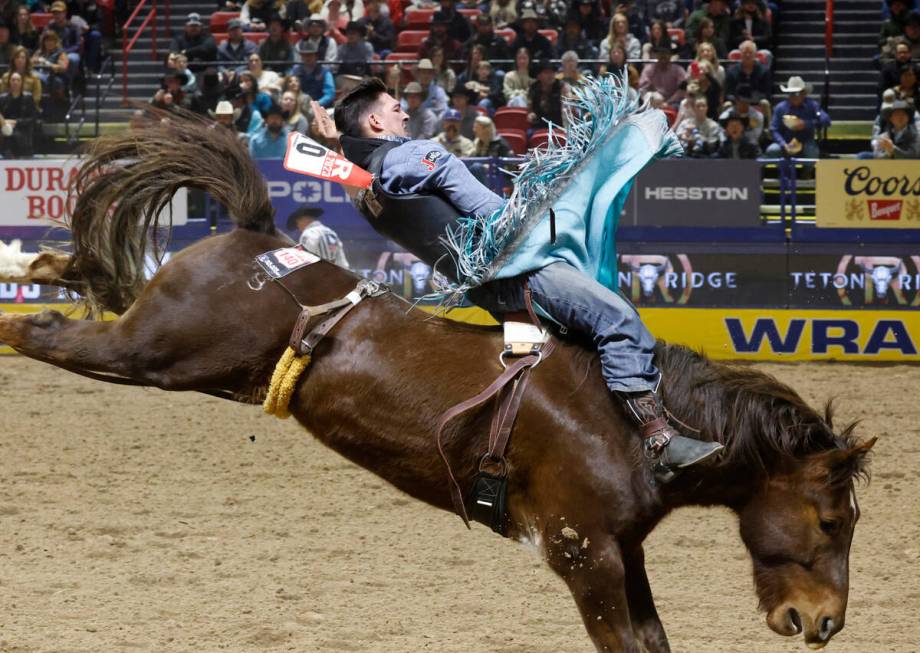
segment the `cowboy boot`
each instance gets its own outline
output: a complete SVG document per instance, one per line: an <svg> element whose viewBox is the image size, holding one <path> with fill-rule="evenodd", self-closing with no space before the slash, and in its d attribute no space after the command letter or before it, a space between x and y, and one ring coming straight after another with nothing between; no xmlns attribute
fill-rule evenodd
<svg viewBox="0 0 920 653"><path fill-rule="evenodd" d="M707 460L725 448L720 443L701 441L683 436L669 424L659 395L653 391L622 394L629 412L641 429L644 451L656 477L660 481L666 483L673 479L679 470Z"/></svg>

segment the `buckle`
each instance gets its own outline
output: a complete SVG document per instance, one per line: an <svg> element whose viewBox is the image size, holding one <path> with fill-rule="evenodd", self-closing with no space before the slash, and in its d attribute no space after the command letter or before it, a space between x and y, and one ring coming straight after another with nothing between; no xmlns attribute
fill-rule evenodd
<svg viewBox="0 0 920 653"><path fill-rule="evenodd" d="M645 443L645 449L647 457L652 458L656 458L660 456L663 451L671 442L671 435L664 431L660 431L646 438Z"/></svg>

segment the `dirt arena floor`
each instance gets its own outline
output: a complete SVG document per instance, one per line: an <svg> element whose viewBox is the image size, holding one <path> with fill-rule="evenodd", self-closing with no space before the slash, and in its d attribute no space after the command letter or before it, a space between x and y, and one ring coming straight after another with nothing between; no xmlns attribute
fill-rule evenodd
<svg viewBox="0 0 920 653"><path fill-rule="evenodd" d="M262 416L259 410L197 395L107 386L16 357L0 357L0 652L222 651L588 653L593 652L567 590L530 551L477 527L468 533L457 517L416 503L319 445L295 424ZM920 366L760 365L796 387L812 403L839 395L841 418L863 418L861 433L879 435L872 484L859 492L863 516L853 545L850 605L846 628L826 650L841 653L920 652L920 441L918 437ZM756 609L748 560L731 515L723 511L682 510L653 533L647 555L653 588L675 652L764 653L806 650L799 639L781 639L768 630Z"/></svg>

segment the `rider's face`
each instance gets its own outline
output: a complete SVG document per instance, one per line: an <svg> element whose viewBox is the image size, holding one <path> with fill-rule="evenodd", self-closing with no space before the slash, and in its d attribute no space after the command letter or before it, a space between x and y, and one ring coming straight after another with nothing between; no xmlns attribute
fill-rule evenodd
<svg viewBox="0 0 920 653"><path fill-rule="evenodd" d="M406 126L410 117L402 109L399 102L387 93L379 97L375 107L368 116L367 122L371 132L370 136L378 137L383 136L406 136Z"/></svg>

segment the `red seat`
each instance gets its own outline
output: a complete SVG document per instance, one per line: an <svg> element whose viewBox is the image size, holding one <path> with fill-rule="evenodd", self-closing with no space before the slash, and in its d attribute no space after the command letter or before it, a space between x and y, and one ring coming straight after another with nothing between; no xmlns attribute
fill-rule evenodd
<svg viewBox="0 0 920 653"><path fill-rule="evenodd" d="M504 28L499 30L495 30L495 34L503 37L507 42L510 46L513 43L517 36L517 33L513 29L509 28Z"/></svg>
<svg viewBox="0 0 920 653"><path fill-rule="evenodd" d="M243 33L243 38L258 45L263 41L267 39L269 35L267 32L255 32L251 33ZM216 43L218 46L225 41L228 40L228 34L224 33L213 34Z"/></svg>
<svg viewBox="0 0 920 653"><path fill-rule="evenodd" d="M212 34L226 33L229 30L227 26L230 20L240 17L240 12L229 12L219 11L214 13L210 16L209 23L209 29Z"/></svg>
<svg viewBox="0 0 920 653"><path fill-rule="evenodd" d="M534 131L529 140L527 148L532 149L546 146L549 141L549 129L542 129ZM565 133L561 130L554 129L553 132L555 141L562 143L566 143Z"/></svg>
<svg viewBox="0 0 920 653"><path fill-rule="evenodd" d="M35 30L40 32L40 31L44 30L52 18L52 13L31 13L31 22Z"/></svg>
<svg viewBox="0 0 920 653"><path fill-rule="evenodd" d="M434 12L434 9L413 9L406 12L407 26L407 30L427 30Z"/></svg>
<svg viewBox="0 0 920 653"><path fill-rule="evenodd" d="M669 126L673 127L676 121L677 115L677 110L672 107L664 107L660 110L666 115L668 122Z"/></svg>
<svg viewBox="0 0 920 653"><path fill-rule="evenodd" d="M526 131L530 126L528 119L528 110L524 108L504 107L497 110L493 118L494 123L499 130L508 129Z"/></svg>
<svg viewBox="0 0 920 653"><path fill-rule="evenodd" d="M515 154L520 155L526 153L527 147L527 142L526 133L521 130L500 130L497 134L505 139Z"/></svg>
<svg viewBox="0 0 920 653"><path fill-rule="evenodd" d="M404 30L398 34L397 45L396 50L401 52L416 51L424 40L428 38L429 34L429 30Z"/></svg>
<svg viewBox="0 0 920 653"><path fill-rule="evenodd" d="M557 43L559 35L557 31L552 29L541 29L537 31L549 40L552 46L555 47Z"/></svg>
<svg viewBox="0 0 920 653"><path fill-rule="evenodd" d="M684 30L680 28L668 28L668 34L674 42L681 46L685 45L686 39Z"/></svg>
<svg viewBox="0 0 920 653"><path fill-rule="evenodd" d="M735 49L730 51L728 56L729 60L734 61L741 61L741 53L739 49ZM762 51L757 51L756 56L758 60L762 65L766 66L768 62L768 58L766 52Z"/></svg>

